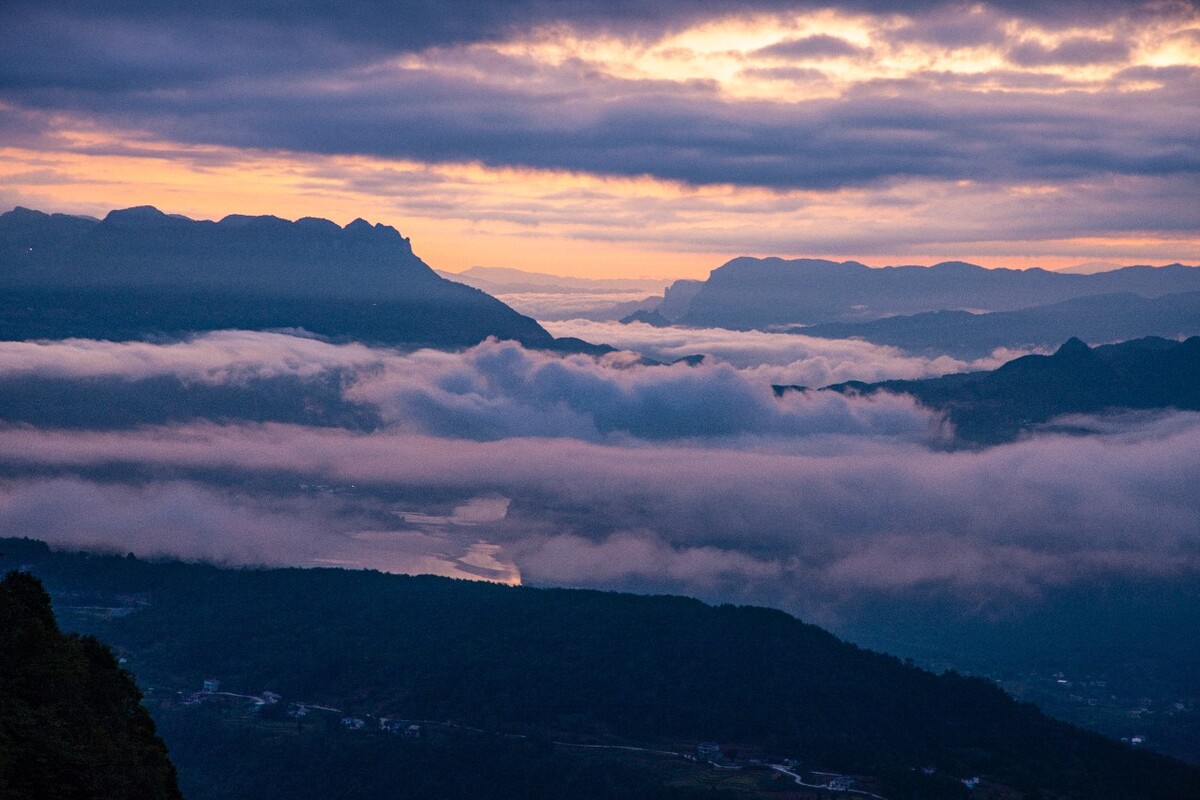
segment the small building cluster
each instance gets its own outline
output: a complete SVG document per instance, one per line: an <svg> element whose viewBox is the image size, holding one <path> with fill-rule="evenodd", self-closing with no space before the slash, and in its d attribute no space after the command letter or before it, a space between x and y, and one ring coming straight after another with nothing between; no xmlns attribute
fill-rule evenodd
<svg viewBox="0 0 1200 800"><path fill-rule="evenodd" d="M838 775L829 779L827 787L830 791L844 792L850 790L854 785L854 779L848 776Z"/></svg>
<svg viewBox="0 0 1200 800"><path fill-rule="evenodd" d="M413 723L408 720L401 719L394 717L379 717L379 730L402 735L408 738L420 738L423 734L421 725Z"/></svg>

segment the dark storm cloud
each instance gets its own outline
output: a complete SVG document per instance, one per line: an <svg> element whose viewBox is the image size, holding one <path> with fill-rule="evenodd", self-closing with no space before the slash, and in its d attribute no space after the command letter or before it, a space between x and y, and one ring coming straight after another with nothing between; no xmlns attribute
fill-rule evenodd
<svg viewBox="0 0 1200 800"><path fill-rule="evenodd" d="M174 22L150 15L143 18L55 16L42 7L36 12L18 11L8 20L12 26L0 36L4 48L0 58L0 90L43 89L50 91L91 91L101 93L175 89L240 77L306 73L378 58L385 50L354 48L324 32L250 20L239 22L217 17Z"/></svg>
<svg viewBox="0 0 1200 800"><path fill-rule="evenodd" d="M1143 66L1130 67L1120 71L1116 76L1117 80L1132 81L1150 81L1167 84L1171 83L1196 82L1200 81L1200 68L1189 65L1176 65L1165 67L1157 67Z"/></svg>
<svg viewBox="0 0 1200 800"><path fill-rule="evenodd" d="M950 48L975 47L985 45L997 45L1003 42L1007 35L1004 26L1006 11L995 5L987 6L948 5L934 8L916 16L911 22L898 31L897 35L901 40L931 42Z"/></svg>
<svg viewBox="0 0 1200 800"><path fill-rule="evenodd" d="M864 50L843 39L828 35L815 35L799 39L791 39L757 50L753 55L784 59L801 59L851 56L860 54Z"/></svg>
<svg viewBox="0 0 1200 800"><path fill-rule="evenodd" d="M1195 76L1178 72L1158 76L1164 86L1153 92L1058 95L974 93L968 82L931 74L860 84L842 98L798 103L730 100L715 83L616 79L577 59L551 65L482 49L453 50L453 46L502 37L550 23L652 38L666 30L731 11L725 3L431 2L402 4L303 4L281 7L234 4L60 3L9 5L0 34L0 118L28 138L38 119L143 132L181 142L311 152L569 170L621 176L649 175L689 183L825 189L911 177L987 181L1073 178L1100 173L1155 174L1193 172L1200 166L1200 144L1178 127L1200 127ZM1072 4L995 4L972 10L951 4L862 1L839 8L911 13L911 22L896 35L954 46L998 42L1006 15L1038 15L1039 23L1088 22L1131 15L1184 13L1190 5ZM1070 39L1052 49L1020 44L1011 53L1021 63L1091 63L1112 60L1127 48L1124 43ZM760 52L779 57L828 56L858 52L836 36L819 35L777 43ZM433 54L427 68L402 68L388 58L405 52ZM801 10L809 5L766 1L736 10ZM779 80L821 80L815 73L774 73Z"/></svg>
<svg viewBox="0 0 1200 800"><path fill-rule="evenodd" d="M791 13L828 8L857 12L913 15L930 38L960 41L968 29L967 40L978 41L979 20L971 5L950 0L751 0L733 5L724 0L670 0L666 2L571 0L467 0L451 3L444 0L348 0L336 4L314 0L290 3L213 0L187 3L128 0L98 3L81 0L6 2L4 12L9 22L5 52L12 54L11 44L37 47L32 35L89 37L101 47L148 43L163 51L188 43L203 42L216 48L212 54L183 51L215 66L222 50L244 35L250 44L255 33L266 36L262 44L269 48L285 30L298 41L307 38L385 51L413 52L434 46L444 46L496 39L533 27L556 25L650 37L710 18L753 13ZM1025 0L995 0L987 5L988 14L999 13L1062 26L1141 16L1185 13L1195 9L1195 2L1131 2L1127 0L1069 0L1053 3L1030 3ZM40 58L50 72L73 62L70 54L42 48ZM155 55L146 52L128 55L134 62ZM175 32L170 38L159 38L164 30Z"/></svg>
<svg viewBox="0 0 1200 800"><path fill-rule="evenodd" d="M479 161L487 165L563 169L622 176L650 175L690 183L822 188L867 184L896 177L989 181L1054 180L1101 174L1159 175L1200 171L1198 80L1192 71L1159 75L1163 87L1143 92L1059 94L985 93L940 86L934 75L862 84L841 98L795 103L730 100L706 83L679 84L598 77L577 64L540 68L534 79L504 80L503 70L528 66L492 56L487 76L446 75L405 68L362 78L354 75L299 90L283 81L248 82L233 96L224 87L183 93L131 93L115 98L91 92L26 91L20 100L50 113L59 108L182 141L336 154L348 153L429 161Z"/></svg>
<svg viewBox="0 0 1200 800"><path fill-rule="evenodd" d="M1124 41L1113 39L1096 39L1084 37L1078 37L1064 40L1052 47L1047 47L1037 42L1024 42L1014 47L1009 51L1008 56L1011 61L1022 66L1067 65L1073 66L1121 62L1129 57L1130 45Z"/></svg>

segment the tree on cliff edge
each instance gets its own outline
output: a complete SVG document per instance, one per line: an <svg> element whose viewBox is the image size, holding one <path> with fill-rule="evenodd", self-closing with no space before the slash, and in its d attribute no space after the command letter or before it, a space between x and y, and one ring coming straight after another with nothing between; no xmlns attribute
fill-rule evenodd
<svg viewBox="0 0 1200 800"><path fill-rule="evenodd" d="M58 629L48 596L39 580L28 573L13 571L0 582L0 798L45 798L54 800L80 798L167 800L181 797L172 763L130 675L120 668L111 652L95 638L64 634Z"/></svg>

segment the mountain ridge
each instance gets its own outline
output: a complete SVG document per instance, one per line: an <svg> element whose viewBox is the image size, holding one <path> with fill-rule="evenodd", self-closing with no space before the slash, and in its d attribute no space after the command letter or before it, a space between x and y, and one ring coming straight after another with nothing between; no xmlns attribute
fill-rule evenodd
<svg viewBox="0 0 1200 800"><path fill-rule="evenodd" d="M944 413L955 426L959 439L972 444L993 444L1012 440L1018 435L1066 414L1104 414L1112 411L1165 409L1200 410L1200 335L1178 342L1156 336L1092 348L1074 336L1050 355L1032 354L1009 361L994 370L952 374L937 378L869 383L854 381L823 387L836 392L867 395L883 392L911 395L925 406ZM807 388L775 386L777 394Z"/></svg>
<svg viewBox="0 0 1200 800"><path fill-rule="evenodd" d="M947 261L926 267L914 265L870 267L856 261L738 257L713 270L677 321L684 325L743 329L839 322L860 322L887 316L953 309L1009 311L1086 296L1129 291L1149 297L1200 290L1200 268L1176 264L1159 267L1131 266L1108 272L1084 275L1053 272L1038 268L1019 270L1001 268L991 269L965 262Z"/></svg>
<svg viewBox="0 0 1200 800"><path fill-rule="evenodd" d="M150 205L110 211L102 220L17 208L0 216L0 339L83 337L113 339L178 336L205 330L299 328L334 339L352 339L372 344L458 348L474 345L490 336L516 340L529 347L574 352L606 352L608 348L570 340L557 341L536 322L480 290L443 279L414 253L410 240L390 226L357 219L344 226L314 217L291 221L272 216L229 215L217 222L167 214Z"/></svg>
<svg viewBox="0 0 1200 800"><path fill-rule="evenodd" d="M838 322L791 328L785 332L830 339L858 338L877 344L900 347L911 352L944 353L970 358L984 357L998 348L1019 349L1050 347L1074 335L1098 345L1152 336L1174 337L1200 334L1200 291L1175 293L1149 298L1130 292L1092 295L1016 310L985 313L945 310L894 316L867 322Z"/></svg>

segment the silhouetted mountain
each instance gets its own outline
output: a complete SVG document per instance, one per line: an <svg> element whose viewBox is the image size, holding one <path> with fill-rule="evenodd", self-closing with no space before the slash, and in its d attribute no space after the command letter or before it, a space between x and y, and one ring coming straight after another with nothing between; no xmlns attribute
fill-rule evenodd
<svg viewBox="0 0 1200 800"><path fill-rule="evenodd" d="M1073 265L1068 267L1055 270L1054 271L1064 274L1093 274L1121 269L1122 265L1113 262L1097 261L1092 261Z"/></svg>
<svg viewBox="0 0 1200 800"><path fill-rule="evenodd" d="M141 705L141 696L129 675L120 669L111 652L96 639L63 634L58 629L49 598L38 579L24 572L10 572L0 584L0 798L110 799L149 800L180 798L175 772L149 714Z"/></svg>
<svg viewBox="0 0 1200 800"><path fill-rule="evenodd" d="M641 323L656 327L668 327L672 324L670 320L657 311L639 310L619 320L621 324Z"/></svg>
<svg viewBox="0 0 1200 800"><path fill-rule="evenodd" d="M913 352L946 353L968 358L984 356L1001 347L1016 349L1050 347L1073 335L1096 344L1153 336L1174 338L1200 334L1200 291L1146 298L1130 293L1095 295L1027 309L979 314L962 311L937 311L908 316L896 316L868 322L828 323L793 329L789 332L831 339L858 338L875 343L900 347Z"/></svg>
<svg viewBox="0 0 1200 800"><path fill-rule="evenodd" d="M712 607L687 598L569 590L549 590L331 569L242 570L61 553L29 540L0 541L10 560L20 559L65 597L149 597L136 611L86 623L100 636L127 649L142 678L194 687L213 676L237 691L272 691L363 713L396 714L415 719L446 720L494 731L583 736L620 741L692 742L710 738L789 755L832 768L878 775L892 787L931 763L950 776L980 773L1037 796L1092 798L1186 798L1200 781L1196 768L1079 730L1017 703L984 680L922 672L893 658L859 649L779 611L748 607ZM201 748L181 756L181 763L216 747L207 736L173 740L172 748Z"/></svg>
<svg viewBox="0 0 1200 800"><path fill-rule="evenodd" d="M662 299L654 309L660 314L673 322L679 320L687 311L692 301L704 285L703 281L688 279L682 279L674 282L666 288Z"/></svg>
<svg viewBox="0 0 1200 800"><path fill-rule="evenodd" d="M855 261L840 263L817 259L758 259L742 257L713 270L678 321L690 325L742 329L829 322L865 321L887 316L953 309L996 311L1014 310L1091 295L1130 292L1149 297L1200 290L1200 268L1177 265L1158 267L1135 266L1093 275L1060 274L1043 270L989 269L961 262L945 262L930 267L910 266L871 268Z"/></svg>
<svg viewBox="0 0 1200 800"><path fill-rule="evenodd" d="M607 353L615 352L616 348L603 344L594 344L575 337L560 337L554 339L552 343L542 349L565 353L578 353L595 356L601 356Z"/></svg>
<svg viewBox="0 0 1200 800"><path fill-rule="evenodd" d="M910 394L927 406L946 412L962 439L987 444L1011 439L1021 431L1063 415L1097 413L1111 410L1176 408L1200 411L1200 335L1181 342L1152 337L1092 349L1076 337L1068 340L1051 356L1033 355L1017 358L992 371L957 374L926 380L894 380L871 384L851 382L826 387L835 391L865 393L880 391ZM785 391L790 387L776 387L777 391Z"/></svg>
<svg viewBox="0 0 1200 800"><path fill-rule="evenodd" d="M481 291L442 279L413 253L409 241L392 228L358 219L343 228L327 220L307 218L292 222L274 217L228 216L219 222L195 221L146 206L110 212L103 221L18 209L0 216L0 339L84 337L123 339L227 328L301 328L336 339L354 339L371 343L464 347L494 336L541 348L554 346L552 337L538 324Z"/></svg>

